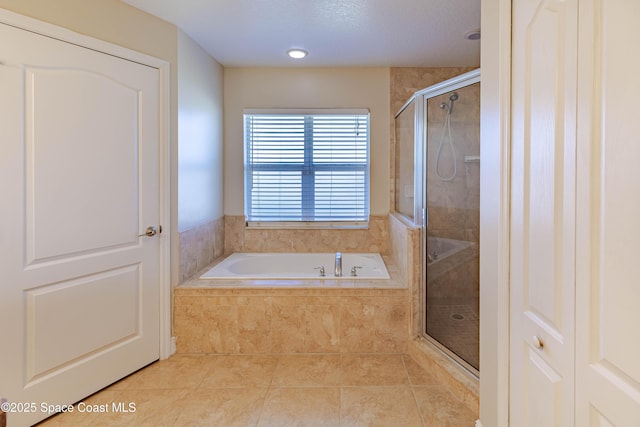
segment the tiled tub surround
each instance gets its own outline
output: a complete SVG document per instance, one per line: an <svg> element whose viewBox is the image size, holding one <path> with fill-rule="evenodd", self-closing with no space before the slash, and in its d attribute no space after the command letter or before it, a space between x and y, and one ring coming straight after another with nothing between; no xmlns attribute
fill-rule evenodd
<svg viewBox="0 0 640 427"><path fill-rule="evenodd" d="M478 381L418 337L420 317L418 311L420 268L420 231L391 214L388 218L389 242L389 255L384 258L392 280L385 281L349 280L205 280L193 279L174 289L174 332L177 337L177 354L243 354L247 355L328 354L408 354L456 396L474 415L479 412ZM196 277L205 272L208 267L199 272Z"/></svg>
<svg viewBox="0 0 640 427"><path fill-rule="evenodd" d="M409 332L411 340L418 337L420 333L421 317L419 312L420 308L420 300L421 296L420 291L421 266L420 261L420 229L411 225L398 214L389 214L390 246L390 256L394 264L399 266L399 270L403 276L408 288L410 300L407 307L409 319Z"/></svg>
<svg viewBox="0 0 640 427"><path fill-rule="evenodd" d="M225 218L220 218L179 233L179 281L181 283L193 276L194 274L224 254L224 248Z"/></svg>
<svg viewBox="0 0 640 427"><path fill-rule="evenodd" d="M396 268L387 261L391 280L335 280L327 279L305 280L191 280L174 289L174 332L177 338L177 353L249 354L316 353L406 353L408 340L408 291Z"/></svg>
<svg viewBox="0 0 640 427"><path fill-rule="evenodd" d="M387 215L371 215L368 229L349 229L345 228L327 229L282 229L246 228L244 216L225 216L225 255L237 252L361 252L388 253L388 222Z"/></svg>

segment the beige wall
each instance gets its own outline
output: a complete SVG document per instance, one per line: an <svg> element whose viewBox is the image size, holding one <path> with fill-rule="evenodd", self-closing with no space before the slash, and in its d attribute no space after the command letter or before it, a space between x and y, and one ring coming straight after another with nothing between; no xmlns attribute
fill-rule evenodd
<svg viewBox="0 0 640 427"><path fill-rule="evenodd" d="M179 274L179 282L183 282L205 266L210 264L224 252L223 188L223 67L182 31L178 31L178 189Z"/></svg>
<svg viewBox="0 0 640 427"><path fill-rule="evenodd" d="M223 68L197 44L180 30L178 36L178 181L178 231L181 232L222 217L223 211Z"/></svg>
<svg viewBox="0 0 640 427"><path fill-rule="evenodd" d="M242 115L245 108L369 108L371 115L371 184L371 215L383 215L389 212L389 139L389 68L226 68L224 81L225 145L225 215L243 215L243 130Z"/></svg>
<svg viewBox="0 0 640 427"><path fill-rule="evenodd" d="M0 0L0 7L21 14L66 28L76 32L119 45L160 58L170 61L172 65L172 71L175 71L177 38L177 30L175 26L123 3L118 0L57 0L53 1L43 0Z"/></svg>

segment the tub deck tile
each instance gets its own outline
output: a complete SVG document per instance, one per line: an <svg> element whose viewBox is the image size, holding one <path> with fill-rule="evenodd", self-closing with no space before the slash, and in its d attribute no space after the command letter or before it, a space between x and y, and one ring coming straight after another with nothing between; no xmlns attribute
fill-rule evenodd
<svg viewBox="0 0 640 427"><path fill-rule="evenodd" d="M174 295L174 332L177 338L177 353L245 354L254 353L341 353L348 352L393 353L406 352L408 343L408 295L406 290L400 293L388 294L382 290L368 290L351 294L337 295L333 292L320 294L314 292L300 293L269 293L262 295L245 292L238 292L226 296L227 290L207 289L208 292L182 294L178 292Z"/></svg>

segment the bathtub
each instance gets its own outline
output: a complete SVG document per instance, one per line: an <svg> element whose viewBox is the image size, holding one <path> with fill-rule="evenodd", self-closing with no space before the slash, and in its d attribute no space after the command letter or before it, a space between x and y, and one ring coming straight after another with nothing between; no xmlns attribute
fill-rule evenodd
<svg viewBox="0 0 640 427"><path fill-rule="evenodd" d="M342 253L342 277L334 276L335 253L234 253L202 275L200 279L278 280L299 279L312 279L349 280L368 279L391 279L381 256L375 253ZM357 268L355 277L351 274L353 267ZM325 275L321 276L321 268L324 268Z"/></svg>

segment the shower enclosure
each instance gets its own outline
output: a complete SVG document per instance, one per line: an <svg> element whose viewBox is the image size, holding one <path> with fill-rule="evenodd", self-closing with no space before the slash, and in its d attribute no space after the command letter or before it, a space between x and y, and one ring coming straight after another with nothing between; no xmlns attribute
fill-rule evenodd
<svg viewBox="0 0 640 427"><path fill-rule="evenodd" d="M394 210L422 229L422 243L421 312L422 336L474 374L479 375L479 248L480 96L480 70L476 70L416 92L395 117L395 133Z"/></svg>

